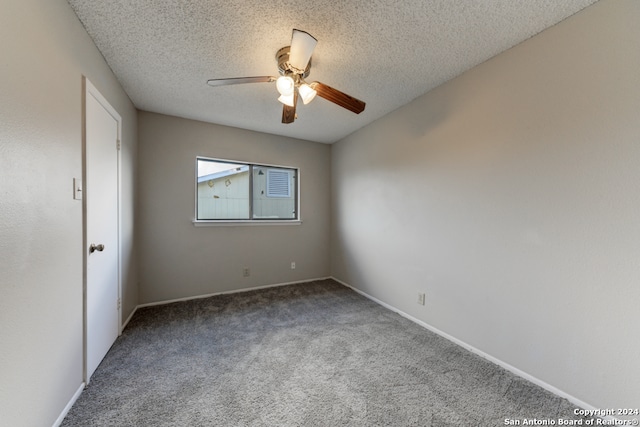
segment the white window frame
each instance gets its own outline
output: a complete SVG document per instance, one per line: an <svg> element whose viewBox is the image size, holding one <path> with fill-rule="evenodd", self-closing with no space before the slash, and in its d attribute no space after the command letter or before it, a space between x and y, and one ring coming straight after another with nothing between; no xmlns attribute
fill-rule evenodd
<svg viewBox="0 0 640 427"><path fill-rule="evenodd" d="M268 225L299 225L302 223L300 206L301 204L301 176L299 167L242 161L201 156L197 156L195 162L194 185L194 216L192 222L196 227L205 226L245 226ZM198 160L237 164L240 166L249 165L249 200L250 206L249 213L250 219L198 219ZM292 170L295 175L296 182L294 190L295 192L295 200L296 218L268 219L253 218L253 167L257 167Z"/></svg>

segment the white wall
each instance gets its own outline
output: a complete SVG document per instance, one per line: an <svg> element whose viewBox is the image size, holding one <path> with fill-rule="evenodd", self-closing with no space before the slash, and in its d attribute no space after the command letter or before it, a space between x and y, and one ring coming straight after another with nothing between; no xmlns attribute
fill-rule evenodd
<svg viewBox="0 0 640 427"><path fill-rule="evenodd" d="M329 246L330 224L330 146L326 145L151 113L139 112L139 182L140 186L138 236L140 244L140 303L147 303L266 285L292 282L328 276L330 269ZM302 225L273 225L195 227L192 222L195 216L195 168L196 156L300 168L301 204ZM243 277L242 270L245 266L251 269L251 277ZM296 261L296 270L289 269L292 261Z"/></svg>
<svg viewBox="0 0 640 427"><path fill-rule="evenodd" d="M82 202L73 200L73 177L82 177L82 75L86 75L120 113L123 118L123 150L122 154L124 262L124 317L137 305L136 271L133 256L133 168L136 152L136 114L134 108L65 0L3 0L0 17L0 231L0 424L10 426L51 426L82 383L83 289Z"/></svg>
<svg viewBox="0 0 640 427"><path fill-rule="evenodd" d="M479 66L332 146L332 274L337 278L593 406L601 408L637 407L640 402L640 341L638 337L640 289L640 59L640 3L636 0L602 0L571 18ZM418 290L426 292L426 307L416 304Z"/></svg>

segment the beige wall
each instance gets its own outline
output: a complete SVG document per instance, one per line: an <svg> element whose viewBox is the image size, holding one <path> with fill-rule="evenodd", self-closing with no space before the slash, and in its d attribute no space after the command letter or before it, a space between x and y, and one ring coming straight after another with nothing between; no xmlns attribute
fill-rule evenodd
<svg viewBox="0 0 640 427"><path fill-rule="evenodd" d="M83 290L82 202L73 200L73 179L82 177L82 75L86 75L123 117L122 183L123 195L123 315L127 316L137 304L136 271L133 256L133 169L136 159L136 114L134 108L65 0L3 0L0 19L0 202L0 424L10 426L52 426L82 383Z"/></svg>
<svg viewBox="0 0 640 427"><path fill-rule="evenodd" d="M139 116L139 182L140 188L138 234L140 244L140 303L146 303L329 276L330 194L330 146L140 111ZM272 225L195 227L192 222L195 215L195 164L197 156L300 168L301 202L301 225ZM251 270L250 278L242 276L244 266ZM296 262L296 270L290 270L291 262Z"/></svg>
<svg viewBox="0 0 640 427"><path fill-rule="evenodd" d="M640 115L640 3L636 0L602 0L562 23L509 50L332 146L332 274L365 292L593 406L600 408L637 407L640 400L640 342L637 338L640 321ZM416 304L418 291L426 292L426 307Z"/></svg>

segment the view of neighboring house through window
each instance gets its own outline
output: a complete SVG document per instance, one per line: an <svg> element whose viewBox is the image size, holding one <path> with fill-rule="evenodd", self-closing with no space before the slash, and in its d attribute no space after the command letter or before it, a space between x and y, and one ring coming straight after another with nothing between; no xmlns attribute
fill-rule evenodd
<svg viewBox="0 0 640 427"><path fill-rule="evenodd" d="M229 221L238 220L298 220L297 190L298 186L298 171L294 168L243 163L203 158L197 158L197 220L225 220Z"/></svg>

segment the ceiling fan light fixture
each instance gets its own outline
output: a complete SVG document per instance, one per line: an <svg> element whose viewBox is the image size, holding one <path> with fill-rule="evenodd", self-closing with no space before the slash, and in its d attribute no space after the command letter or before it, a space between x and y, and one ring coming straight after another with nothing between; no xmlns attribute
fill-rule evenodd
<svg viewBox="0 0 640 427"><path fill-rule="evenodd" d="M317 95L317 91L312 88L308 85L308 84L304 83L299 86L298 90L303 102L305 105L312 101L315 97Z"/></svg>
<svg viewBox="0 0 640 427"><path fill-rule="evenodd" d="M276 86L279 93L283 96L289 96L293 95L295 83L292 77L286 76L279 76L276 82Z"/></svg>
<svg viewBox="0 0 640 427"><path fill-rule="evenodd" d="M308 33L300 30L294 29L292 35L289 60L290 66L299 73L301 74L305 71L317 43L317 39L316 39Z"/></svg>
<svg viewBox="0 0 640 427"><path fill-rule="evenodd" d="M304 79L309 75L311 67L311 57L317 42L315 38L305 31L294 29L290 46L284 46L277 51L275 57L280 77L269 76L240 77L217 79L211 79L206 82L212 87L249 83L276 82L276 87L280 95L278 101L284 104L282 108L282 123L287 124L294 123L297 117L296 110L299 95L304 105L309 103L317 96L359 115L366 108L364 102L318 81L307 83Z"/></svg>
<svg viewBox="0 0 640 427"><path fill-rule="evenodd" d="M278 99L280 102L288 106L293 107L294 105L294 96L293 92L289 95L281 95Z"/></svg>

